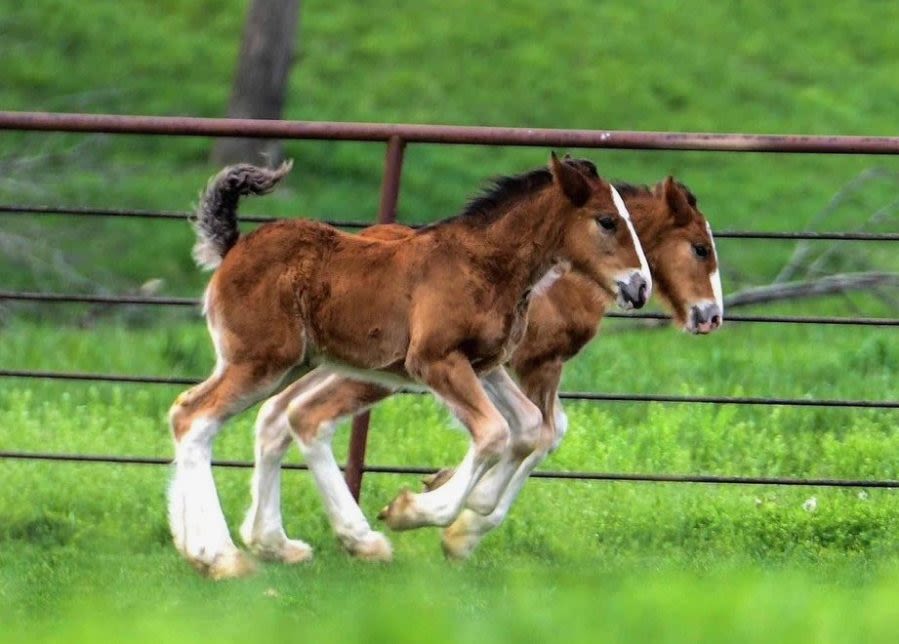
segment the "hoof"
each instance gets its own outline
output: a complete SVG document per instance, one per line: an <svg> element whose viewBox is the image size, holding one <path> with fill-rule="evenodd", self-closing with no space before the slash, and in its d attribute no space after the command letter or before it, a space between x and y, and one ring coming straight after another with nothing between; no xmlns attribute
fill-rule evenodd
<svg viewBox="0 0 899 644"><path fill-rule="evenodd" d="M347 546L348 551L355 557L366 561L387 563L392 561L393 557L392 547L388 539L380 532L372 531L362 539L357 541L351 545Z"/></svg>
<svg viewBox="0 0 899 644"><path fill-rule="evenodd" d="M434 490L446 483L452 476L454 473L454 468L444 468L434 473L426 476L422 478L422 483L426 492Z"/></svg>
<svg viewBox="0 0 899 644"><path fill-rule="evenodd" d="M256 565L252 559L241 551L235 550L235 551L217 556L212 563L207 566L204 573L210 578L214 580L220 580L244 577L248 576L256 571Z"/></svg>
<svg viewBox="0 0 899 644"><path fill-rule="evenodd" d="M415 516L414 507L415 496L408 488L404 488L399 494L390 504L382 509L377 518L383 521L393 530L398 531L413 529L425 525L421 521L419 517Z"/></svg>
<svg viewBox="0 0 899 644"><path fill-rule="evenodd" d="M469 559L477 547L480 541L479 535L468 533L453 533L451 526L444 530L441 542L441 547L446 558L452 560L461 561Z"/></svg>
<svg viewBox="0 0 899 644"><path fill-rule="evenodd" d="M294 540L283 538L278 541L267 542L261 541L250 542L246 544L256 556L263 560L291 564L296 564L310 561L313 557L313 550L311 546L300 540Z"/></svg>
<svg viewBox="0 0 899 644"><path fill-rule="evenodd" d="M297 564L307 562L313 560L313 548L304 542L299 540L287 540L278 553L278 561L287 564Z"/></svg>
<svg viewBox="0 0 899 644"><path fill-rule="evenodd" d="M443 531L441 545L446 558L457 560L469 559L483 538L495 525L490 523L488 519L469 509L465 509L454 522Z"/></svg>

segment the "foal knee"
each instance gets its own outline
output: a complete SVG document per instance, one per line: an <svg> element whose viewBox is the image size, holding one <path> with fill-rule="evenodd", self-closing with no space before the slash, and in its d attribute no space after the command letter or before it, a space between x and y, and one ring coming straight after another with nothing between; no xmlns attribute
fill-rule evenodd
<svg viewBox="0 0 899 644"><path fill-rule="evenodd" d="M497 417L481 425L474 438L478 453L483 457L491 460L497 458L509 448L511 437L510 427L508 421L497 413Z"/></svg>
<svg viewBox="0 0 899 644"><path fill-rule="evenodd" d="M567 414L558 406L554 413L554 421L553 426L552 441L549 448L550 453L554 452L559 446L567 431L569 424Z"/></svg>
<svg viewBox="0 0 899 644"><path fill-rule="evenodd" d="M540 409L535 405L531 404L521 409L518 415L518 427L516 432L512 436L512 450L518 455L526 456L540 447L543 424L543 415Z"/></svg>
<svg viewBox="0 0 899 644"><path fill-rule="evenodd" d="M290 432L298 441L303 451L317 443L323 441L327 442L336 427L336 422L324 419L304 408L302 403L289 405L286 415Z"/></svg>
<svg viewBox="0 0 899 644"><path fill-rule="evenodd" d="M190 392L185 392L178 397L170 408L168 414L169 422L173 438L176 444L180 442L190 429L190 424L192 419L189 407L187 403L187 398Z"/></svg>
<svg viewBox="0 0 899 644"><path fill-rule="evenodd" d="M169 410L169 421L176 448L176 458L179 462L186 459L192 461L196 459L202 460L210 449L213 441L226 417L212 413L209 409L199 403L196 388L184 392L177 398Z"/></svg>
<svg viewBox="0 0 899 644"><path fill-rule="evenodd" d="M261 406L255 425L256 445L257 451L264 456L271 456L280 457L289 447L291 439L285 408L274 398L269 400Z"/></svg>
<svg viewBox="0 0 899 644"><path fill-rule="evenodd" d="M181 443L184 438L191 432L196 422L205 416L211 419L216 418L221 421L226 417L209 412L209 407L205 402L205 393L202 384L182 392L176 399L170 408L168 414L171 431L176 445Z"/></svg>

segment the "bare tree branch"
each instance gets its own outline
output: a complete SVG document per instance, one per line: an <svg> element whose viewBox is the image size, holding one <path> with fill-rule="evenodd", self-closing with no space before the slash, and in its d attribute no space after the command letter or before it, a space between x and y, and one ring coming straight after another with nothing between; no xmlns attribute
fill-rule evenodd
<svg viewBox="0 0 899 644"><path fill-rule="evenodd" d="M856 193L871 181L882 179L891 179L895 181L897 177L896 173L884 168L871 168L862 172L837 192L827 205L816 216L811 219L806 227L807 230L813 230L835 212ZM791 256L774 280L775 283L787 282L796 278L800 273L805 262L813 252L813 246L808 240L797 243Z"/></svg>
<svg viewBox="0 0 899 644"><path fill-rule="evenodd" d="M880 287L899 287L899 273L885 272L863 272L838 274L805 281L778 283L745 289L725 297L725 307L732 308L787 299L805 298L836 294L851 291L868 290Z"/></svg>
<svg viewBox="0 0 899 644"><path fill-rule="evenodd" d="M848 247L845 241L836 241L819 255L816 259L809 264L806 270L806 274L810 276L815 276L825 274L826 272L825 262L830 259L841 254L841 252ZM899 198L883 206L874 212L857 230L862 231L869 229L871 226L883 223L892 219L896 212L899 211Z"/></svg>

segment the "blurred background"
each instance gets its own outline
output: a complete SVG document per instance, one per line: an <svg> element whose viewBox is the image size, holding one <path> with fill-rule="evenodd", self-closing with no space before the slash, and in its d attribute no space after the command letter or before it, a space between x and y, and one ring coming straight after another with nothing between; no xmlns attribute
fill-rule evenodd
<svg viewBox="0 0 899 644"><path fill-rule="evenodd" d="M894 135L896 105L899 100L899 43L888 28L897 14L892 3L844 3L813 12L798 3L586 2L413 2L323 3L288 0L99 3L49 0L38 3L6 3L0 19L4 64L0 94L3 109L218 117L230 114L292 119L574 128L768 133ZM604 176L650 184L672 173L691 186L715 228L773 230L895 228L898 161L890 157L571 150L595 160ZM1 203L188 210L207 177L229 159L210 139L4 132L0 154ZM150 279L164 279L163 292L195 294L203 281L189 259L191 232L187 225L106 219L55 220L2 216L2 272L8 287L121 291L134 289ZM286 141L280 153L297 161L292 175L275 196L245 203L245 212L340 219L372 219L377 209L383 158L383 144ZM412 145L407 151L399 205L399 221L426 221L453 214L491 176L518 172L546 163L547 149ZM788 242L728 245L724 267L727 290L774 280L794 249ZM884 247L868 245L871 264L890 261ZM817 270L837 270L846 253L832 253Z"/></svg>

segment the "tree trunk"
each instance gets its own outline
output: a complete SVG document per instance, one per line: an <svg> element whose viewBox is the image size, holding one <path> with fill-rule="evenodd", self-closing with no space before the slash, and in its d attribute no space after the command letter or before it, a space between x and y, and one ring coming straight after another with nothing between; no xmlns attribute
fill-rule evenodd
<svg viewBox="0 0 899 644"><path fill-rule="evenodd" d="M300 0L252 0L244 31L228 113L230 118L281 119L289 73L292 62L299 18ZM241 162L276 164L282 159L281 143L272 139L222 138L217 141L211 156L213 162L220 165Z"/></svg>

